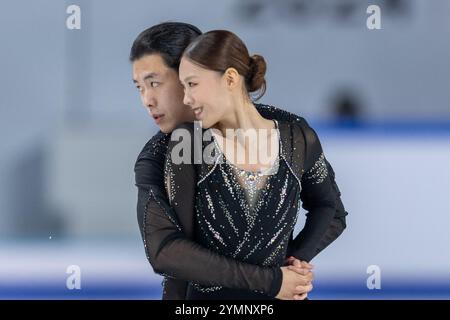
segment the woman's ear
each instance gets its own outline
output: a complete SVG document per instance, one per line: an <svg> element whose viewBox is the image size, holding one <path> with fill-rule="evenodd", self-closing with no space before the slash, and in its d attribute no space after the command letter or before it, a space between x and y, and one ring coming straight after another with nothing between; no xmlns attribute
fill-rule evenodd
<svg viewBox="0 0 450 320"><path fill-rule="evenodd" d="M238 84L240 76L238 72L235 68L229 67L231 68L226 69L224 75L228 88L234 88Z"/></svg>

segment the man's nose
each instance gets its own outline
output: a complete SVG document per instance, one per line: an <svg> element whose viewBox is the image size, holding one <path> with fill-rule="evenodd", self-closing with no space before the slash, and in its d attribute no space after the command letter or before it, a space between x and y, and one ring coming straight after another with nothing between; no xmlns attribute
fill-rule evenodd
<svg viewBox="0 0 450 320"><path fill-rule="evenodd" d="M149 91L151 90L147 90L142 96L142 102L145 106L150 108L154 106L155 104L155 99L154 95Z"/></svg>

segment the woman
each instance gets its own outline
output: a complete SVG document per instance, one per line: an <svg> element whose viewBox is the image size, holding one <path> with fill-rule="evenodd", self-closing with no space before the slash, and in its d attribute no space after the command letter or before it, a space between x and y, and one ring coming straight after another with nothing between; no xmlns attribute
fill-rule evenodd
<svg viewBox="0 0 450 320"><path fill-rule="evenodd" d="M250 93L259 93L258 98L264 94L266 82L264 78L266 67L264 59L257 55L249 56L247 49L241 40L231 32L218 30L208 32L198 37L186 48L180 65L179 76L185 90L184 102L193 109L202 126L211 136L213 144L203 140L201 151L211 151L209 161L203 161L195 167L197 186L193 197L189 186L193 178L186 174L193 165L180 163L179 145L173 140L169 145L166 167L166 184L171 204L176 208L186 208L195 210L196 218L194 231L196 242L209 249L237 260L275 269L284 265L286 255L291 255L301 260L309 261L315 254L335 214L337 194L330 179L319 139L312 128L292 123L274 121L263 118L257 111L250 97ZM219 286L206 286L191 282L188 291L188 299L272 299L263 292L236 289ZM296 222L300 201L309 213L304 229L291 243L288 252L288 244ZM262 145L271 145L266 150L268 155L264 162L259 159L255 162L251 152ZM192 137L196 136L190 123L182 126ZM243 154L244 161L236 161L233 154ZM226 135L229 129L239 131L234 135ZM181 133L174 130L172 137ZM258 134L248 135L252 130Z"/></svg>

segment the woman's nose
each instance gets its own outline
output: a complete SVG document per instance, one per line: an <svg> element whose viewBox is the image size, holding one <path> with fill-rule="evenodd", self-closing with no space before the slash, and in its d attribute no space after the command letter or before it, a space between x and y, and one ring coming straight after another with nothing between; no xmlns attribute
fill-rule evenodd
<svg viewBox="0 0 450 320"><path fill-rule="evenodd" d="M186 106L187 105L191 106L193 101L191 96L189 94L185 93L184 95L183 102Z"/></svg>

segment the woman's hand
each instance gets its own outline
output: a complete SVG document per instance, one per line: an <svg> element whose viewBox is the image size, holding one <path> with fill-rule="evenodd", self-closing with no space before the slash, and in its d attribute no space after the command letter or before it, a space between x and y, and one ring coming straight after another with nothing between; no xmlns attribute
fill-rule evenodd
<svg viewBox="0 0 450 320"><path fill-rule="evenodd" d="M291 265L281 267L283 277L281 289L276 297L277 299L286 300L304 300L312 289L313 272L310 270L314 267L307 263L294 258L292 259L288 258Z"/></svg>

